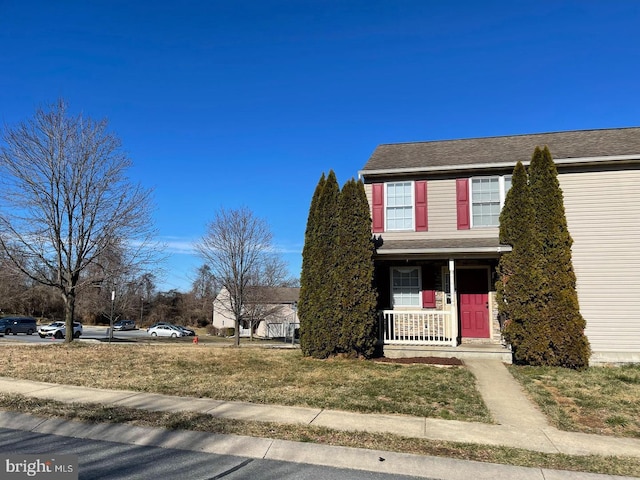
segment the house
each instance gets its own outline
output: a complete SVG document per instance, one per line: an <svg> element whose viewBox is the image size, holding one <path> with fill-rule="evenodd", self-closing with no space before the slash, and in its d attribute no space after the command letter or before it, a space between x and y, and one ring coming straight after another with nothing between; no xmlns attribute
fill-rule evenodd
<svg viewBox="0 0 640 480"><path fill-rule="evenodd" d="M511 248L498 243L499 215L515 164L521 160L527 167L536 146L548 146L556 163L570 233L574 241L572 252L581 312L587 323L585 332L592 347L591 364L640 362L640 128L618 128L495 137L379 145L359 174L364 183L371 210L372 230L376 240L375 271L381 322L381 337L386 355L407 356L440 349L464 357L464 352L495 351L506 361L511 355L504 355L495 295L496 267L501 254Z"/></svg>
<svg viewBox="0 0 640 480"><path fill-rule="evenodd" d="M246 299L241 320L241 336L249 336L252 328L254 336L262 338L282 338L291 337L299 326L299 322L297 314L297 305L300 289L295 287L281 287L249 286L246 291ZM229 294L227 288L222 288L213 302L213 317L212 321L213 327L221 331L235 328L235 317L230 307Z"/></svg>

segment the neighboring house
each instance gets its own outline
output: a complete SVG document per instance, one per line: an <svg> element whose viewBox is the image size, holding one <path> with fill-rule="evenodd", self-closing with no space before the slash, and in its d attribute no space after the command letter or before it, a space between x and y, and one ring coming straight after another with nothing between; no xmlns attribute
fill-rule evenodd
<svg viewBox="0 0 640 480"><path fill-rule="evenodd" d="M290 337L299 324L297 313L297 305L300 289L293 287L271 287L256 286L247 288L245 303L241 320L241 336L249 336L251 327L255 336L262 338L279 338ZM213 328L222 329L235 328L235 317L230 308L228 289L222 288L213 303Z"/></svg>
<svg viewBox="0 0 640 480"><path fill-rule="evenodd" d="M536 146L548 146L558 169L569 229L574 241L572 252L581 312L586 321L586 331L592 350L591 364L640 361L640 128L621 128L454 140L379 145L360 172L371 208L373 233L376 238L375 271L381 315L381 336L386 349L441 345L458 350L467 345L499 347L502 340L495 296L496 267L501 254L511 248L498 243L499 213L511 181L511 173L518 160L528 165Z"/></svg>

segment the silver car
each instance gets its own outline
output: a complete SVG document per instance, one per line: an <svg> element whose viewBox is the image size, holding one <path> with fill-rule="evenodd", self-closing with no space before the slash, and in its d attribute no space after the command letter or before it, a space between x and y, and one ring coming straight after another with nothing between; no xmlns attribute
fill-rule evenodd
<svg viewBox="0 0 640 480"><path fill-rule="evenodd" d="M149 334L153 337L159 336L168 337L182 337L185 335L183 331L176 326L172 325L161 324L161 325L152 326L147 330Z"/></svg>
<svg viewBox="0 0 640 480"><path fill-rule="evenodd" d="M133 330L136 328L135 323L135 321L131 320L117 320L113 325L113 329L118 331Z"/></svg>

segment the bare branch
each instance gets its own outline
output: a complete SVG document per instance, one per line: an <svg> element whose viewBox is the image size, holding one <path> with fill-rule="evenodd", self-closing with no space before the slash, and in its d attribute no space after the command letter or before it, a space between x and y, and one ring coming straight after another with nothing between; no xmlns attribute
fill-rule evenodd
<svg viewBox="0 0 640 480"><path fill-rule="evenodd" d="M57 288L65 301L67 322L72 321L76 291L96 281L87 274L89 266L97 263L108 252L118 249L122 266L148 261L155 253L151 215L151 192L129 181L125 173L132 163L121 147L120 139L107 130L107 122L68 114L66 102L60 100L48 109L38 109L33 118L3 132L4 145L0 151L0 247L20 271L36 282Z"/></svg>
<svg viewBox="0 0 640 480"><path fill-rule="evenodd" d="M273 257L272 235L268 225L264 220L255 217L248 208L244 207L236 210L228 210L221 208L216 214L213 221L209 224L205 235L196 246L197 250L208 263L215 278L229 293L229 308L235 317L236 329L236 345L239 345L239 328L244 306L247 298L247 287L257 281L257 272L263 272Z"/></svg>

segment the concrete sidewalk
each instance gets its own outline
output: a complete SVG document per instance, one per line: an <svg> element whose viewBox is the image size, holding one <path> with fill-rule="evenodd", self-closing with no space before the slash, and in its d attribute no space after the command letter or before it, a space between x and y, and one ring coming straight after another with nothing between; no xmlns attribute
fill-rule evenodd
<svg viewBox="0 0 640 480"><path fill-rule="evenodd" d="M339 430L390 433L407 437L513 447L548 453L561 453L573 455L604 455L640 457L640 440L560 431L549 425L545 418L529 401L519 385L499 360L465 360L465 364L476 377L479 390L497 424L486 424L394 415L375 415L311 408L264 405L123 391L79 387L5 378L0 378L0 391L67 402L94 403L123 406L154 411L187 411L203 413L222 418L316 425ZM46 419L3 412L0 416L0 427L24 429L70 436L95 435L83 437L143 444L151 439L162 439L162 445L199 445L203 443L217 449L215 453L228 453L256 458L267 458L377 471L396 473L445 479L480 478L532 478L548 480L554 478L616 478L607 476L523 468L400 454L287 442L277 440L215 435L198 432L173 432L120 425L81 425L56 419ZM283 451L284 459L277 456L279 451ZM381 455L388 461L378 462Z"/></svg>

